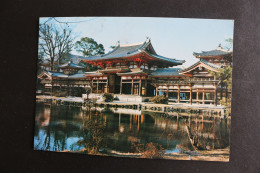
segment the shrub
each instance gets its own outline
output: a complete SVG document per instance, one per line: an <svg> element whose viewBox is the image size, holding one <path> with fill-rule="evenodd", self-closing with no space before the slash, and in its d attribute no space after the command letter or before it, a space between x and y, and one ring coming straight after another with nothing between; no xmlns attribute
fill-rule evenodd
<svg viewBox="0 0 260 173"><path fill-rule="evenodd" d="M164 96L155 96L151 99L149 100L152 102L158 104L167 104L168 102L168 98Z"/></svg>
<svg viewBox="0 0 260 173"><path fill-rule="evenodd" d="M119 98L116 96L113 100L119 101Z"/></svg>
<svg viewBox="0 0 260 173"><path fill-rule="evenodd" d="M133 149L135 153L140 153L143 155L140 157L144 158L155 159L159 158L163 158L163 147L160 145L156 143L151 142L149 143L145 144L147 145L134 143L132 145L132 149Z"/></svg>
<svg viewBox="0 0 260 173"><path fill-rule="evenodd" d="M150 99L146 98L142 101L145 102L149 102L149 100Z"/></svg>
<svg viewBox="0 0 260 173"><path fill-rule="evenodd" d="M108 102L109 102L113 101L114 95L109 93L105 93L104 95L103 93L103 97L105 100L103 101Z"/></svg>

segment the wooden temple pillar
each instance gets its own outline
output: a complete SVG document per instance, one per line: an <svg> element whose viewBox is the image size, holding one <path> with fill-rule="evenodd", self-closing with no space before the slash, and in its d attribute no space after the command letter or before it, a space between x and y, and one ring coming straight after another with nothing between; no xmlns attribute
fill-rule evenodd
<svg viewBox="0 0 260 173"><path fill-rule="evenodd" d="M178 85L178 92L177 99L177 103L180 103L180 85Z"/></svg>
<svg viewBox="0 0 260 173"><path fill-rule="evenodd" d="M61 90L62 92L61 83L60 86L59 84L60 88L59 96L61 96Z"/></svg>
<svg viewBox="0 0 260 173"><path fill-rule="evenodd" d="M74 96L74 85L72 85L72 91L71 95Z"/></svg>
<svg viewBox="0 0 260 173"><path fill-rule="evenodd" d="M43 84L43 87L42 92L44 96L45 94L45 84Z"/></svg>
<svg viewBox="0 0 260 173"><path fill-rule="evenodd" d="M120 94L122 94L122 76L121 76L120 89Z"/></svg>
<svg viewBox="0 0 260 173"><path fill-rule="evenodd" d="M50 93L51 91L50 95L53 96L53 78L51 84L51 88Z"/></svg>
<svg viewBox="0 0 260 173"><path fill-rule="evenodd" d="M192 85L190 83L190 104L192 104Z"/></svg>
<svg viewBox="0 0 260 173"><path fill-rule="evenodd" d="M197 88L196 96L197 104L199 104L199 93Z"/></svg>
<svg viewBox="0 0 260 173"><path fill-rule="evenodd" d="M205 104L205 92L203 88L202 98L203 102L201 103Z"/></svg>
<svg viewBox="0 0 260 173"><path fill-rule="evenodd" d="M90 93L93 93L93 78L91 78L91 89Z"/></svg>
<svg viewBox="0 0 260 173"><path fill-rule="evenodd" d="M147 93L147 77L145 80L145 92L144 94L146 97Z"/></svg>
<svg viewBox="0 0 260 173"><path fill-rule="evenodd" d="M155 88L156 86L156 97L158 94L158 86L156 84Z"/></svg>
<svg viewBox="0 0 260 173"><path fill-rule="evenodd" d="M217 86L218 85L214 84L215 85L214 96L214 105L217 106Z"/></svg>
<svg viewBox="0 0 260 173"><path fill-rule="evenodd" d="M169 85L167 85L167 89L166 96L168 99L169 95Z"/></svg>
<svg viewBox="0 0 260 173"><path fill-rule="evenodd" d="M134 85L133 81L133 77L132 77L131 90L131 95L133 95L133 89Z"/></svg>
<svg viewBox="0 0 260 173"><path fill-rule="evenodd" d="M110 93L109 92L108 79L108 78L107 76L106 87L106 93Z"/></svg>
<svg viewBox="0 0 260 173"><path fill-rule="evenodd" d="M139 88L139 96L141 96L141 88L142 82L141 77L140 75Z"/></svg>
<svg viewBox="0 0 260 173"><path fill-rule="evenodd" d="M97 93L99 93L99 78L97 78Z"/></svg>
<svg viewBox="0 0 260 173"><path fill-rule="evenodd" d="M214 83L214 89L215 87L214 94L214 105L217 106L217 85L218 84ZM216 75L214 75L214 81L216 81Z"/></svg>

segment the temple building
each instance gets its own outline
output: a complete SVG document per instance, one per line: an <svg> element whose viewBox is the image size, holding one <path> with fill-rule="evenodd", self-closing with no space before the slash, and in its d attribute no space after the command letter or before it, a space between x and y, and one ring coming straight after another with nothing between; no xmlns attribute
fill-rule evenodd
<svg viewBox="0 0 260 173"><path fill-rule="evenodd" d="M217 104L218 90L218 80L213 72L218 72L224 66L232 66L232 52L224 50L220 46L215 50L199 53L194 52L194 56L200 60L198 62L186 68L179 68L174 66L182 65L185 61L165 57L157 54L152 45L150 38L145 41L137 44L120 45L119 42L112 51L106 54L98 56L93 56L82 58L83 62L99 67L98 71L81 73L79 72L83 67L70 62L59 66L58 68L59 72L46 71L39 75L38 77L43 85L44 90L44 94L62 93L72 96L80 96L90 89L90 93L99 95L103 93L111 93L124 97L130 96L151 97L158 95L163 95L168 97L170 101L178 103L201 104Z"/></svg>
<svg viewBox="0 0 260 173"><path fill-rule="evenodd" d="M232 66L232 62L233 52L226 50L221 47L221 44L218 45L217 49L209 51L203 51L200 53L198 53L194 52L193 54L196 58L201 59L202 59L213 64L215 64L221 66Z"/></svg>

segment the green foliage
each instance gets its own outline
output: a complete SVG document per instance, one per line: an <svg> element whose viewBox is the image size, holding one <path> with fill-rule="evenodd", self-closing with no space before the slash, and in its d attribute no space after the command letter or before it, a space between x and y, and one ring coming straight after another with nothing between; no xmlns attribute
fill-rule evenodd
<svg viewBox="0 0 260 173"><path fill-rule="evenodd" d="M231 38L229 38L225 40L229 45L226 47L229 51L233 46L233 39Z"/></svg>
<svg viewBox="0 0 260 173"><path fill-rule="evenodd" d="M222 100L219 101L219 103L224 106L225 106L226 109L226 113L228 116L231 112L231 98L227 98L223 97Z"/></svg>
<svg viewBox="0 0 260 173"><path fill-rule="evenodd" d="M223 87L226 87L226 89L231 90L232 88L232 67L225 67L221 69L220 70L220 71L216 73L214 72L209 72L213 75L216 75L216 77L219 81L219 85L221 86L221 90L223 91ZM228 110L231 105L231 98L225 99L227 98L221 98L223 99L219 101L220 104L225 106Z"/></svg>
<svg viewBox="0 0 260 173"><path fill-rule="evenodd" d="M112 102L114 98L114 95L110 93L105 93L104 92L103 97L105 100L105 102Z"/></svg>
<svg viewBox="0 0 260 173"><path fill-rule="evenodd" d="M85 134L83 139L77 142L80 144L84 146L85 148L85 152L87 152L89 154L98 154L99 152L99 148L102 147L103 143L104 133L105 125L98 119L90 119L84 122L83 130L84 134Z"/></svg>
<svg viewBox="0 0 260 173"><path fill-rule="evenodd" d="M83 56L88 57L88 56L101 55L105 53L105 50L103 45L102 44L98 44L93 38L85 37L84 37L80 39L82 40L76 42L75 45L75 49L79 52L81 52ZM79 65L84 66L85 66L84 72L85 71L94 71L98 68L90 64L88 64L84 62L80 62Z"/></svg>
<svg viewBox="0 0 260 173"><path fill-rule="evenodd" d="M221 83L225 83L230 90L232 86L232 67L224 67L224 68L219 71L221 72L216 73L217 80L218 79L219 79Z"/></svg>
<svg viewBox="0 0 260 173"><path fill-rule="evenodd" d="M168 102L168 97L162 96L155 96L151 99L149 100L152 102L158 104L167 104Z"/></svg>
<svg viewBox="0 0 260 173"><path fill-rule="evenodd" d="M103 45L102 44L98 44L93 38L86 37L82 37L84 38L81 38L81 40L76 42L75 45L76 50L82 53L84 57L85 56L88 56L101 55L105 53L105 50Z"/></svg>
<svg viewBox="0 0 260 173"><path fill-rule="evenodd" d="M150 99L146 98L142 101L145 102L149 102L149 100Z"/></svg>

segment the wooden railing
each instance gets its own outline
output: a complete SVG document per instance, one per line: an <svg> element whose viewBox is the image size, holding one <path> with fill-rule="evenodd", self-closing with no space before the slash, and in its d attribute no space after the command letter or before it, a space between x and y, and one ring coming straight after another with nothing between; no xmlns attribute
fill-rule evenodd
<svg viewBox="0 0 260 173"><path fill-rule="evenodd" d="M216 83L214 82L219 82L219 80L216 80L208 78L202 78L198 79L189 79L183 80L177 81L179 80L173 81L162 80L152 81L153 84L182 84L197 83L203 83L207 82L205 83L211 82Z"/></svg>

